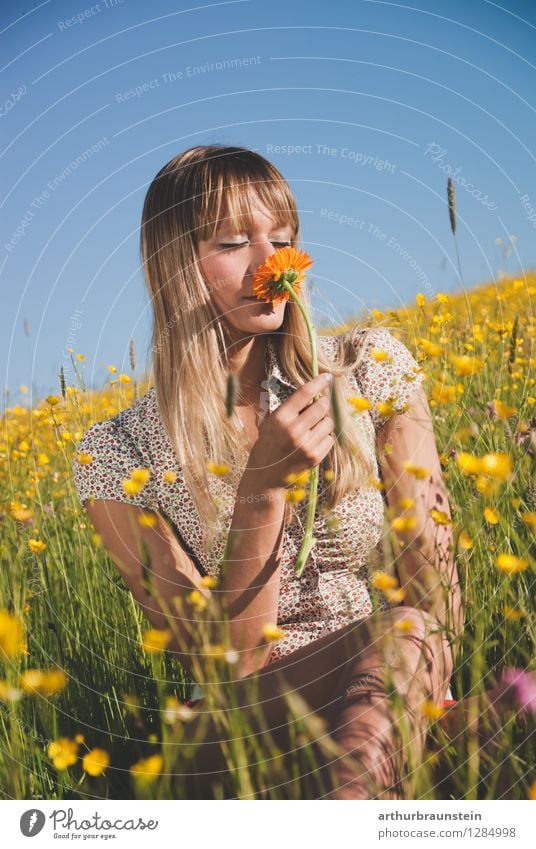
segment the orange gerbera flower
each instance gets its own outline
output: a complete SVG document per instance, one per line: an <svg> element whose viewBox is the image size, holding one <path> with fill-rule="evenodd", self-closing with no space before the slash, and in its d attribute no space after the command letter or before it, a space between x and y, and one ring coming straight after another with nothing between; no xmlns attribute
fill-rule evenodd
<svg viewBox="0 0 536 849"><path fill-rule="evenodd" d="M255 273L253 281L253 290L257 298L274 304L286 300L290 300L291 296L288 290L284 285L284 281L292 286L295 293L299 294L300 288L305 278L305 272L314 262L306 252L298 250L291 246L286 246L277 250L274 254L270 255Z"/></svg>
<svg viewBox="0 0 536 849"><path fill-rule="evenodd" d="M297 250L290 245L277 250L258 267L253 278L253 291L259 300L271 301L274 307L276 303L291 300L295 301L303 315L307 328L311 346L312 362L312 378L318 376L318 369L315 336L311 321L298 296L307 270L314 262L306 252ZM309 485L309 498L303 539L294 566L294 577L300 577L312 548L316 545L317 540L313 533L313 527L317 498L319 466L315 466L311 471ZM301 500L305 494L305 489L286 491L287 500L293 501Z"/></svg>

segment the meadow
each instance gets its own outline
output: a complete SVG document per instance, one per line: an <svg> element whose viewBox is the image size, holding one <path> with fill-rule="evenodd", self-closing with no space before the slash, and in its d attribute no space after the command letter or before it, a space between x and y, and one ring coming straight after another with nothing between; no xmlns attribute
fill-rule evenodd
<svg viewBox="0 0 536 849"><path fill-rule="evenodd" d="M112 366L101 390L87 389L84 379L86 353L72 351L73 386L60 379L57 392L30 407L22 400L4 410L0 451L2 476L0 611L0 794L5 799L180 798L186 791L178 776L192 754L177 747L190 710L184 706L191 693L191 681L142 616L76 497L72 476L72 462L91 462L75 452L82 434L93 422L114 416L149 388ZM536 326L532 306L536 292L536 273L520 279L507 277L458 294L417 295L414 303L385 315L374 309L365 322L389 324L410 349L423 369L444 476L449 490L458 569L463 588L465 632L452 683L453 697L462 700L484 693L504 674L513 682L499 701L501 724L492 742L482 748L473 727L463 728L450 743L441 732L440 711L431 717L427 757L411 774L410 798L445 799L536 799L536 757L533 720L536 709L534 676L536 549L536 383L534 378ZM229 769L214 792L222 798L306 798L316 727L313 722L297 728L292 770L274 747L268 762L242 744L226 750ZM206 653L216 672L233 659L229 646ZM247 736L238 716L233 716L234 729ZM345 327L317 329L319 333L341 333Z"/></svg>

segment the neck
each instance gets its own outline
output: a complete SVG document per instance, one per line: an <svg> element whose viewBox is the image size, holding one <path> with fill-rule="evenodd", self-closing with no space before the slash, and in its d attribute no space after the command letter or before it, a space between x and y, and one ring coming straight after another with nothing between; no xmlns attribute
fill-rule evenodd
<svg viewBox="0 0 536 849"><path fill-rule="evenodd" d="M245 389L259 387L266 377L265 362L265 356L267 340L263 334L249 339L235 342L227 350L227 361L230 370L238 381L239 385Z"/></svg>

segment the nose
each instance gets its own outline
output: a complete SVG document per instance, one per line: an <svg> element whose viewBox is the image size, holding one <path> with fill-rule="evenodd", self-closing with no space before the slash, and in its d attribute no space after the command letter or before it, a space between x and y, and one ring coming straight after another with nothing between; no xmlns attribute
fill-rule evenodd
<svg viewBox="0 0 536 849"><path fill-rule="evenodd" d="M272 243L268 238L258 238L252 241L252 260L250 270L254 273L258 267L263 264L266 258L270 256L276 252L276 249Z"/></svg>

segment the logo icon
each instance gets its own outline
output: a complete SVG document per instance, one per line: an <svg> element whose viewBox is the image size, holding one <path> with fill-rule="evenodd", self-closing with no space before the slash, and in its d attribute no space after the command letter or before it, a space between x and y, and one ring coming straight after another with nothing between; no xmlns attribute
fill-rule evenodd
<svg viewBox="0 0 536 849"><path fill-rule="evenodd" d="M40 833L45 824L45 816L43 812L37 809L30 809L23 813L20 819L20 828L23 835L27 837L33 837Z"/></svg>

